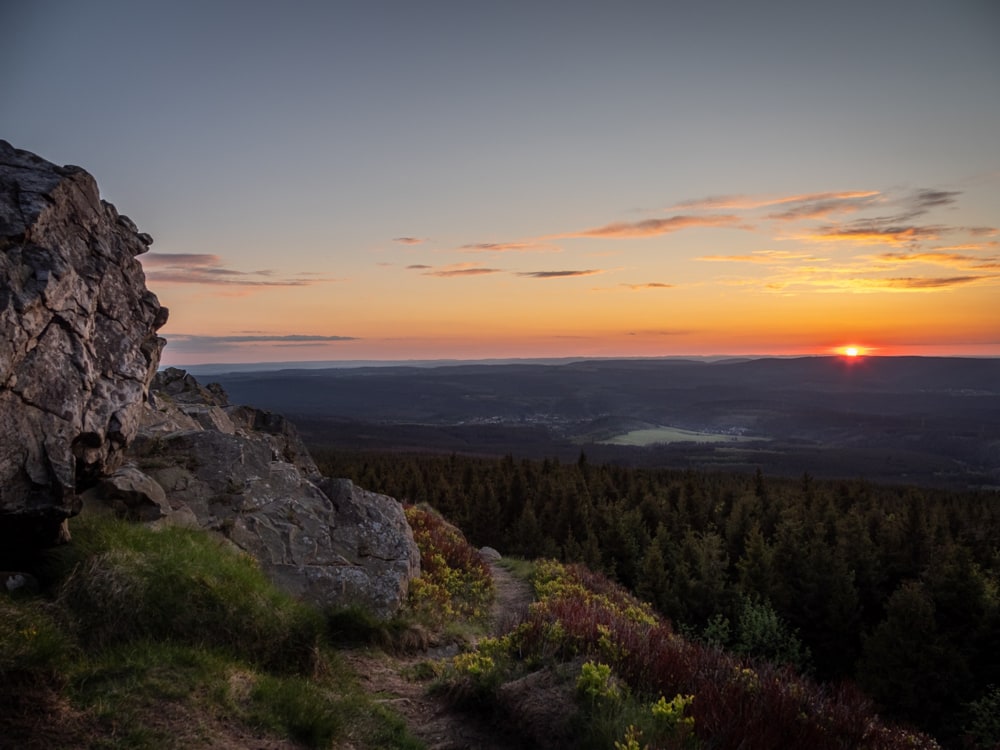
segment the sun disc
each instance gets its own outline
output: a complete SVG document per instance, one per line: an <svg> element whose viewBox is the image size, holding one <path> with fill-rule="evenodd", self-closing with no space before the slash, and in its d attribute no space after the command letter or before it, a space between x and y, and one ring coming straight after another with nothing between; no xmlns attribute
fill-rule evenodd
<svg viewBox="0 0 1000 750"><path fill-rule="evenodd" d="M850 346L845 348L844 352L846 356L851 357L857 357L860 353L859 348L854 346Z"/></svg>

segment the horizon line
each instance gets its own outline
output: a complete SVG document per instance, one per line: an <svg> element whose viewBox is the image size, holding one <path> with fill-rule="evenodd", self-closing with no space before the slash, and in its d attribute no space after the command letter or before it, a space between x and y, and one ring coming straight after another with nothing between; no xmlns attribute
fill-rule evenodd
<svg viewBox="0 0 1000 750"><path fill-rule="evenodd" d="M272 361L219 362L160 364L156 370L160 371L170 368L189 370L235 371L297 369L344 369L399 366L422 367L446 366L459 364L478 365L523 364L565 364L592 361L700 361L712 363L730 360L836 358L846 358L842 353L821 353L817 354L730 354L696 355L629 356L508 357L470 358L410 358L306 360ZM857 359L901 359L908 358L931 359L999 359L1000 355L972 354L927 355L921 354L880 354L868 353L860 355Z"/></svg>

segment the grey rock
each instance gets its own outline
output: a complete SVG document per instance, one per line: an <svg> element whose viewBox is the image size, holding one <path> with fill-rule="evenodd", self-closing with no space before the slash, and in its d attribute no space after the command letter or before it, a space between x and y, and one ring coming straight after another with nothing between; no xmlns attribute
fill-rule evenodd
<svg viewBox="0 0 1000 750"><path fill-rule="evenodd" d="M400 504L394 499L358 488L348 481L323 479L290 422L279 416L247 407L217 407L218 394L197 384L191 376L175 372L154 382L143 428L129 452L140 468L164 489L173 513L189 512L202 527L218 532L240 549L254 557L274 583L291 594L322 606L340 607L358 605L385 619L395 613L405 600L410 579L419 574L419 552ZM219 413L229 424L219 427Z"/></svg>
<svg viewBox="0 0 1000 750"><path fill-rule="evenodd" d="M20 591L30 593L37 593L40 587L39 582L35 576L30 573L19 571L0 571L0 591L5 591L10 594Z"/></svg>
<svg viewBox="0 0 1000 750"><path fill-rule="evenodd" d="M502 558L501 554L494 548L488 546L484 546L478 551L481 559L488 563L497 562L501 560Z"/></svg>
<svg viewBox="0 0 1000 750"><path fill-rule="evenodd" d="M60 167L0 140L0 436L0 524L1 541L28 549L55 541L64 520L80 510L80 493L122 465L124 448L137 432L147 388L157 368L164 341L154 333L166 319L166 311L146 288L144 274L136 257L149 246L111 204L101 201L94 178L78 167Z"/></svg>
<svg viewBox="0 0 1000 750"><path fill-rule="evenodd" d="M119 516L136 522L153 522L167 517L173 510L167 500L164 490L156 481L133 466L124 466L108 477L104 478L93 488L84 493L83 498L85 511L96 505L103 506L112 510Z"/></svg>

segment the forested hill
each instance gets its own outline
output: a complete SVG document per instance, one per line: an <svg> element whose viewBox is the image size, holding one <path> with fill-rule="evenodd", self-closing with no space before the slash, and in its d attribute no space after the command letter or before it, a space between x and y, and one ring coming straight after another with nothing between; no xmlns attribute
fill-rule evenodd
<svg viewBox="0 0 1000 750"><path fill-rule="evenodd" d="M597 360L555 364L472 364L431 367L377 367L212 374L236 402L253 404L289 415L313 443L380 450L412 449L571 460L583 449L594 459L646 466L686 466L752 472L759 466L769 474L862 477L874 480L958 487L1000 486L1000 359L893 357L811 357L807 358L705 361L685 360Z"/></svg>
<svg viewBox="0 0 1000 750"><path fill-rule="evenodd" d="M1000 499L995 492L953 492L912 487L886 487L860 481L785 480L766 476L637 469L595 464L585 458L570 462L346 452L317 448L314 453L324 473L344 477L407 501L429 503L461 526L473 543L494 546L508 554L579 561L607 573L656 606L686 634L747 654L791 663L827 681L856 680L888 716L910 722L953 744L976 711L992 716L1000 709L1000 553Z"/></svg>

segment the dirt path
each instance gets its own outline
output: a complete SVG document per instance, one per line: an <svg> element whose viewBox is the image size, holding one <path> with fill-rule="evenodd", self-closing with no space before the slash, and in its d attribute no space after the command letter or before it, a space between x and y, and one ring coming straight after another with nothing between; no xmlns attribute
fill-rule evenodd
<svg viewBox="0 0 1000 750"><path fill-rule="evenodd" d="M364 689L403 716L411 732L425 742L430 750L514 750L523 746L502 727L490 726L477 721L471 714L456 712L443 697L428 694L429 682L416 678L419 665L436 659L447 660L454 654L454 650L440 649L431 653L414 656L393 656L380 651L360 650L345 653L345 657L355 670ZM504 568L492 562L490 567L496 589L496 598L491 610L490 633L501 633L519 620L532 600L530 588L526 583L515 578Z"/></svg>

